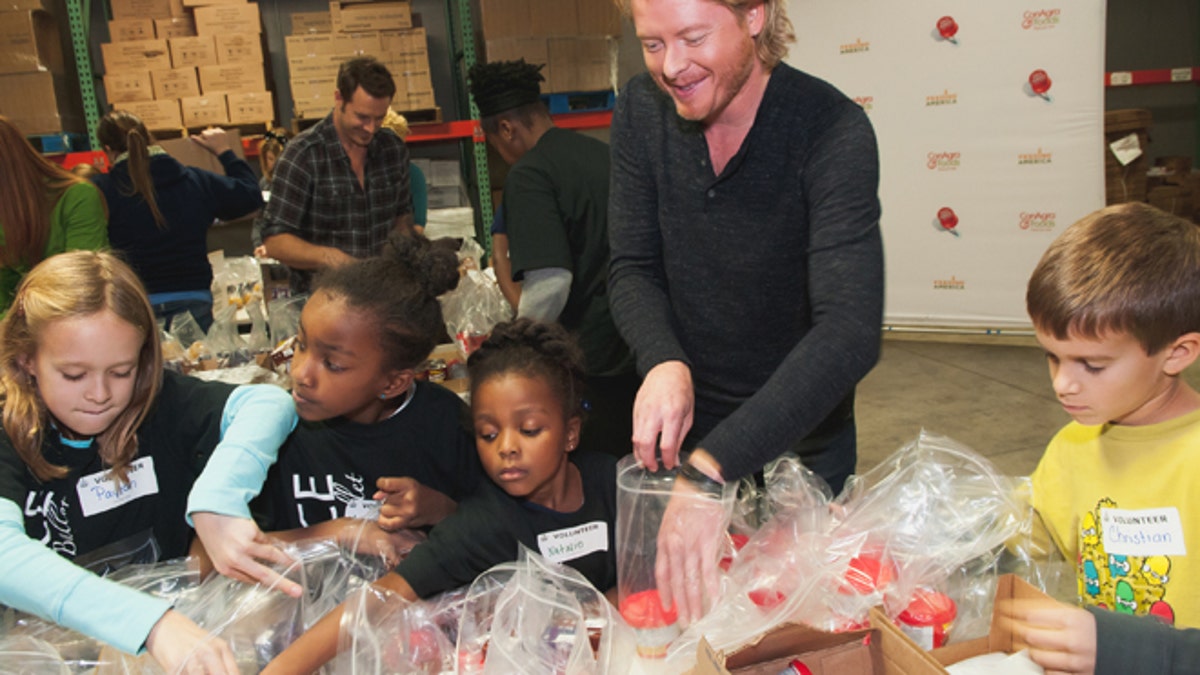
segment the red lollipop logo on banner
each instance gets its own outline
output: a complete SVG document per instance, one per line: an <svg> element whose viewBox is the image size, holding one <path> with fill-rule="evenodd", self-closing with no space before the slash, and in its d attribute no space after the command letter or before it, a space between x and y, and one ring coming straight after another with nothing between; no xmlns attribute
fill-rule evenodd
<svg viewBox="0 0 1200 675"><path fill-rule="evenodd" d="M955 36L960 28L952 16L943 16L937 21L936 28L938 35L943 39L957 45L958 42Z"/></svg>
<svg viewBox="0 0 1200 675"><path fill-rule="evenodd" d="M956 236L960 236L958 231L954 228L959 224L959 219L955 212L949 207L943 207L938 210L937 217L938 223L943 230L950 232Z"/></svg>
<svg viewBox="0 0 1200 675"><path fill-rule="evenodd" d="M1028 83L1034 95L1039 96L1048 101L1052 100L1048 93L1052 85L1052 81L1044 69L1038 69L1029 74Z"/></svg>

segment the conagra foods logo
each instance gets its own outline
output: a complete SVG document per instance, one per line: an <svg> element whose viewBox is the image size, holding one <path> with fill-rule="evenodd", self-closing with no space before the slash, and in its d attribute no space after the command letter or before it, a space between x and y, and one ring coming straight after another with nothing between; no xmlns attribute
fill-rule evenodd
<svg viewBox="0 0 1200 675"><path fill-rule="evenodd" d="M1017 163L1019 165L1052 164L1053 153L1044 151L1040 146L1035 153L1019 153Z"/></svg>
<svg viewBox="0 0 1200 675"><path fill-rule="evenodd" d="M840 45L840 53L844 55L846 54L861 53L870 51L870 41L864 41L860 38L856 38L855 42L847 44Z"/></svg>
<svg viewBox="0 0 1200 675"><path fill-rule="evenodd" d="M1056 213L1052 212L1020 212L1018 225L1021 230L1036 231L1048 231L1054 229L1056 225Z"/></svg>
<svg viewBox="0 0 1200 675"><path fill-rule="evenodd" d="M1024 12L1022 18L1022 28L1026 30L1041 30L1054 28L1059 24L1061 17L1061 9L1042 9L1040 10L1029 10Z"/></svg>
<svg viewBox="0 0 1200 675"><path fill-rule="evenodd" d="M927 156L927 163L926 165L929 170L948 171L953 171L960 167L961 163L961 152L929 152Z"/></svg>
<svg viewBox="0 0 1200 675"><path fill-rule="evenodd" d="M932 95L926 97L926 107L953 105L957 105L957 94L944 89L943 93Z"/></svg>

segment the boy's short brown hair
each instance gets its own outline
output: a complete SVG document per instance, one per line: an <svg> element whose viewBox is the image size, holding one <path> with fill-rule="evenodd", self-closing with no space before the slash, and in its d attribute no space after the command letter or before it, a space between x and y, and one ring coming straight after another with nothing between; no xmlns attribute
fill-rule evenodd
<svg viewBox="0 0 1200 675"><path fill-rule="evenodd" d="M1072 225L1050 245L1033 272L1026 293L1027 310L1035 327L1062 340L1071 336L1098 338L1109 332L1124 332L1136 338L1149 355L1157 352L1185 333L1200 332L1200 226L1143 203L1124 203L1097 210Z"/></svg>

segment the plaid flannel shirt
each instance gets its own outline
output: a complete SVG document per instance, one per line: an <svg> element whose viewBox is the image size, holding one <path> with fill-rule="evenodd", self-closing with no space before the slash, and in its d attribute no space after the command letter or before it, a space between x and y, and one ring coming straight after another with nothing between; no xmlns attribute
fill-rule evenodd
<svg viewBox="0 0 1200 675"><path fill-rule="evenodd" d="M403 141L387 129L376 133L368 147L362 187L352 170L349 159L339 140L330 115L288 143L274 170L270 199L259 217L263 239L278 234L292 234L312 244L337 248L355 257L362 258L379 254L398 217L412 212L412 200L409 185L409 152ZM293 294L309 292L313 271L292 269L291 286Z"/></svg>

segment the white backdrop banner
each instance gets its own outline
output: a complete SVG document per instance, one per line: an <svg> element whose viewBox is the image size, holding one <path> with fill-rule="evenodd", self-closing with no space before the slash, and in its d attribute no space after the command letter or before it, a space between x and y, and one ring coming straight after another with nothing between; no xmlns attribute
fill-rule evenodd
<svg viewBox="0 0 1200 675"><path fill-rule="evenodd" d="M1048 6L1015 2L955 2L924 0L787 0L797 35L787 62L834 85L867 110L879 140L887 290L885 320L887 324L1012 328L1030 325L1023 307L1027 278L1048 244L1069 224L1104 205L1103 90L1105 0L1061 0Z"/></svg>

